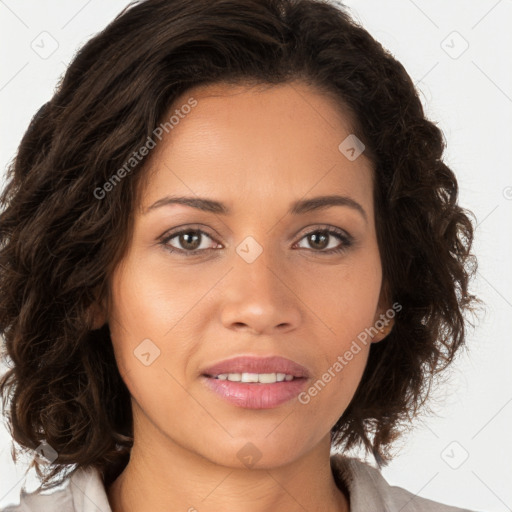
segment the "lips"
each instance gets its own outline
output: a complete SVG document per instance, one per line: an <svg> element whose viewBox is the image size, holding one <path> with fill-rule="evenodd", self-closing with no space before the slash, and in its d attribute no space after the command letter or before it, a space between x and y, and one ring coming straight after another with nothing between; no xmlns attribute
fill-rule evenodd
<svg viewBox="0 0 512 512"><path fill-rule="evenodd" d="M247 356L241 356L225 360L206 368L202 370L201 381L209 390L226 402L234 406L249 409L269 409L278 407L292 401L306 387L310 374L307 368L292 360L278 356L265 357Z"/></svg>
<svg viewBox="0 0 512 512"><path fill-rule="evenodd" d="M265 374L280 373L291 375L296 378L309 378L309 373L307 368L289 359L279 356L264 357L244 356L227 359L202 370L202 375L209 377L215 377L222 374L239 373Z"/></svg>

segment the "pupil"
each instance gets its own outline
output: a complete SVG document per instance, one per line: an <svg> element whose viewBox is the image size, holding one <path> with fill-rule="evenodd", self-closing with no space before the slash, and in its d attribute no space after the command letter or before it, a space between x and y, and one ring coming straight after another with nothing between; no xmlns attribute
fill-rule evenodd
<svg viewBox="0 0 512 512"><path fill-rule="evenodd" d="M194 232L187 232L189 233L185 233L180 236L180 242L184 248L192 249L196 249L200 244L198 243L199 239L199 234ZM189 239L191 238L195 239L192 243Z"/></svg>
<svg viewBox="0 0 512 512"><path fill-rule="evenodd" d="M318 244L319 239L322 239L322 242L320 242L320 247L316 247L319 248L324 248L329 244L325 243L327 242L327 234L321 233L323 234L314 234L310 235L310 240L313 242L313 246L316 242Z"/></svg>

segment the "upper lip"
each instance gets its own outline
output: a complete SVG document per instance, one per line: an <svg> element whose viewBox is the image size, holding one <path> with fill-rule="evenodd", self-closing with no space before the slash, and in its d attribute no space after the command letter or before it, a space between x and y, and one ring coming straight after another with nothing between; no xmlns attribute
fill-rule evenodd
<svg viewBox="0 0 512 512"><path fill-rule="evenodd" d="M262 357L250 356L240 356L224 360L207 368L202 371L202 375L215 376L222 374L237 373L283 373L291 375L298 378L303 377L309 377L309 372L305 367L289 359L279 356Z"/></svg>

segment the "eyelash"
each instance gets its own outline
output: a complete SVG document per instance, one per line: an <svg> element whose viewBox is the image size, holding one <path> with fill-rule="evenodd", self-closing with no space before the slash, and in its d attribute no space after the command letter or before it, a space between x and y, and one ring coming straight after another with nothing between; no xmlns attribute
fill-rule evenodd
<svg viewBox="0 0 512 512"><path fill-rule="evenodd" d="M311 251L316 253L329 255L342 253L346 251L352 246L353 242L352 237L341 230L336 228L330 228L320 229L316 229L304 234L299 241L313 234L321 233L331 235L339 239L342 243L338 248L326 250L320 250L308 249ZM209 252L219 250L214 248L204 249L189 251L175 248L168 245L169 241L183 234L189 234L191 233L204 235L210 239L214 240L210 235L201 229L188 228L173 233L161 239L160 243L168 252L181 254L187 257L196 256L203 252Z"/></svg>

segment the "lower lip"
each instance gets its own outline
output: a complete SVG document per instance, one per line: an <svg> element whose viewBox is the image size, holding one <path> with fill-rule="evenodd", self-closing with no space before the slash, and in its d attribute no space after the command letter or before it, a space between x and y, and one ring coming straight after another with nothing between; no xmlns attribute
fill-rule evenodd
<svg viewBox="0 0 512 512"><path fill-rule="evenodd" d="M300 378L289 381L285 381L268 384L235 382L203 376L204 381L208 387L221 397L233 405L244 408L253 409L267 409L276 407L294 398L302 391L306 384L307 378Z"/></svg>

